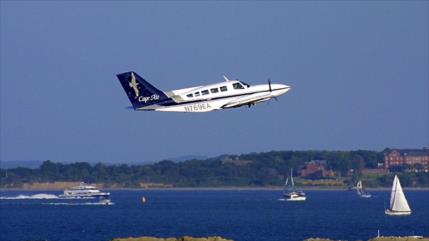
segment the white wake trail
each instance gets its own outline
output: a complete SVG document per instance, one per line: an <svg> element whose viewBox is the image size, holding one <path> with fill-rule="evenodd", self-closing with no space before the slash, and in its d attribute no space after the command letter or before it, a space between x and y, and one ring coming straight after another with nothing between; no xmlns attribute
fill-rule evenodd
<svg viewBox="0 0 429 241"><path fill-rule="evenodd" d="M27 195L9 196L0 196L0 199L7 200L17 200L34 199L58 199L60 198L56 195L50 194L39 193L41 194Z"/></svg>

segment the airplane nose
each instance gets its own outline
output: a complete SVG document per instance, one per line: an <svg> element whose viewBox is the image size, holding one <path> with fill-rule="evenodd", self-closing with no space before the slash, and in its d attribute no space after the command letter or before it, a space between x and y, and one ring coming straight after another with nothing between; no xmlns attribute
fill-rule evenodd
<svg viewBox="0 0 429 241"><path fill-rule="evenodd" d="M288 89L288 90L291 89L291 86L282 84L280 84L281 88Z"/></svg>
<svg viewBox="0 0 429 241"><path fill-rule="evenodd" d="M291 86L282 84L275 84L275 87L273 86L277 93L276 92L277 96L281 95L285 93L291 89Z"/></svg>

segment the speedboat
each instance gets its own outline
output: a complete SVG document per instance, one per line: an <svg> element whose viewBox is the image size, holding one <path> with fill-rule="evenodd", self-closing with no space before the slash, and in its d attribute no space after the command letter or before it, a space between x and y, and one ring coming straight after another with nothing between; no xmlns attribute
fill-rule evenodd
<svg viewBox="0 0 429 241"><path fill-rule="evenodd" d="M109 197L110 193L108 192L102 192L95 187L97 186L86 184L82 181L79 186L74 187L64 190L64 194L60 195L61 198L105 198Z"/></svg>
<svg viewBox="0 0 429 241"><path fill-rule="evenodd" d="M103 199L100 199L99 203L103 205L114 205L114 203L109 199L101 198Z"/></svg>

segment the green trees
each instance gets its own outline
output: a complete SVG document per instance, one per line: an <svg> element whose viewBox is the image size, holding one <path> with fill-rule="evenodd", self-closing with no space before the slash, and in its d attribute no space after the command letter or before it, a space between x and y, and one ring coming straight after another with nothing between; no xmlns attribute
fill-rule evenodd
<svg viewBox="0 0 429 241"><path fill-rule="evenodd" d="M361 150L355 151L311 151L273 151L262 153L253 153L238 155L225 155L205 160L191 160L177 163L167 160L152 164L138 165L108 165L101 163L91 164L84 162L66 164L49 161L45 161L38 169L20 168L0 170L0 187L18 187L26 183L64 181L79 181L103 183L107 186L124 187L139 187L143 183L158 183L167 184L179 187L199 187L240 186L281 186L292 167L295 176L299 176L300 171L309 160L326 160L326 169L331 170L347 184L353 185L357 179L362 178L362 169L367 168L374 168L384 157L382 152ZM407 167L400 166L391 168L391 172L400 172L404 177L403 183L410 186L428 186L429 180L429 174L421 172L417 173L402 173ZM382 175L371 179L372 186L391 186L390 176ZM422 166L415 166L415 170L421 170Z"/></svg>

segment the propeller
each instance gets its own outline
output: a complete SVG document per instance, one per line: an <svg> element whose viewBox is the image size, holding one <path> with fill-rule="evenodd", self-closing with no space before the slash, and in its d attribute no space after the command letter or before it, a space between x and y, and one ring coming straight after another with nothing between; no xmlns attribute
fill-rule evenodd
<svg viewBox="0 0 429 241"><path fill-rule="evenodd" d="M268 79L269 91L272 92L272 90L270 78ZM273 98L277 101L278 101L277 97L273 95L272 98Z"/></svg>

